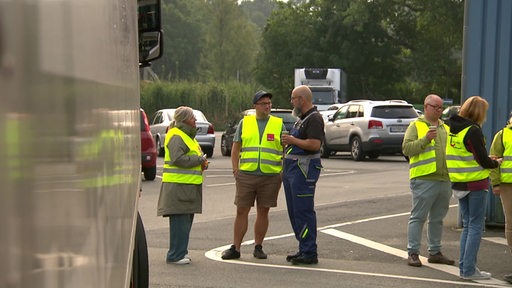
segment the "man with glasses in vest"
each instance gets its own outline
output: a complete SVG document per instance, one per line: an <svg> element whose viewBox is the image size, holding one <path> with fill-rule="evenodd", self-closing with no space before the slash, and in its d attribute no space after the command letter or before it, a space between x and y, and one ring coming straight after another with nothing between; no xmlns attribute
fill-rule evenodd
<svg viewBox="0 0 512 288"><path fill-rule="evenodd" d="M422 263L419 256L424 223L428 219L427 237L429 254L428 263L436 263L454 265L454 260L445 257L441 252L441 242L443 226L443 220L448 211L451 194L451 185L445 159L446 155L447 127L440 118L443 110L443 101L438 95L430 94L424 99L424 114L410 124L405 134L402 146L403 154L409 157L409 170L410 186L412 193L412 208L408 223L408 265L415 267L421 267Z"/></svg>
<svg viewBox="0 0 512 288"><path fill-rule="evenodd" d="M234 234L233 243L229 249L223 251L221 258L227 260L240 258L240 249L243 238L248 228L248 213L256 200L256 219L254 226L255 245L253 255L256 259L266 259L267 257L262 248L262 244L268 228L269 222L268 214L271 207L276 207L278 195L281 185L281 178L283 147L281 143L281 135L286 129L281 118L270 115L272 105L271 100L273 94L263 91L258 91L254 96L252 101L256 114L245 116L240 122L234 136L231 155L233 172L236 182L236 191L234 203L237 207L234 225Z"/></svg>

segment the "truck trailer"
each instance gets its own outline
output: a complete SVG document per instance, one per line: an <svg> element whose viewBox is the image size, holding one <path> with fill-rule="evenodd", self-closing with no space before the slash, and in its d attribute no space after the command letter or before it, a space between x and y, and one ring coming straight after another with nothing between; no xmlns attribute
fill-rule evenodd
<svg viewBox="0 0 512 288"><path fill-rule="evenodd" d="M347 101L346 92L346 74L342 69L338 68L297 68L295 71L295 80L294 87L302 85L307 85L313 93L313 104L317 107L319 111L326 110L331 105L337 103L342 103Z"/></svg>
<svg viewBox="0 0 512 288"><path fill-rule="evenodd" d="M146 288L149 284L147 244L141 219L137 210L141 184L140 93L139 70L161 55L161 43L160 0L79 1L8 0L0 2L0 133L0 183L2 194L0 202L0 287L41 288L71 287L122 288L133 287Z"/></svg>

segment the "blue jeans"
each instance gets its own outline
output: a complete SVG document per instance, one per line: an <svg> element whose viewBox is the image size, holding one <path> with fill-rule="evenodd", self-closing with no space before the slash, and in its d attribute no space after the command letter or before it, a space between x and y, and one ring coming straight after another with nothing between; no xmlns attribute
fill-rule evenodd
<svg viewBox="0 0 512 288"><path fill-rule="evenodd" d="M408 243L407 248L409 254L414 253L419 254L421 243L423 227L428 217L427 238L428 250L430 254L435 254L441 251L441 242L443 227L443 220L447 213L449 208L449 203L451 195L451 185L449 181L435 181L429 180L411 179L410 185L412 192L412 208L408 223Z"/></svg>
<svg viewBox="0 0 512 288"><path fill-rule="evenodd" d="M186 254L188 254L188 246L190 233L193 220L195 214L173 214L169 216L170 234L170 238L169 249L167 253L166 262L174 262L183 259Z"/></svg>
<svg viewBox="0 0 512 288"><path fill-rule="evenodd" d="M461 199L459 199L459 208L462 216L463 230L460 239L460 258L459 262L460 276L466 277L471 276L475 273L478 252L480 245L484 227L486 203L487 199L487 190L479 190L477 191L472 191L467 195Z"/></svg>

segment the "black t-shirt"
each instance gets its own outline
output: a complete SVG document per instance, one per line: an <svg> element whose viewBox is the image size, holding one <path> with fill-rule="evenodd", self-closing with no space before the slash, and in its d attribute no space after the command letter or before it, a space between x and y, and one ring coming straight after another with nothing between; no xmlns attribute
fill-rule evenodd
<svg viewBox="0 0 512 288"><path fill-rule="evenodd" d="M302 139L317 139L323 142L325 134L324 131L324 121L320 113L317 112L317 108L314 107L308 111L303 115L301 116L301 120L305 120L300 124L299 129L299 134L297 138ZM305 151L309 154L314 154L320 151Z"/></svg>

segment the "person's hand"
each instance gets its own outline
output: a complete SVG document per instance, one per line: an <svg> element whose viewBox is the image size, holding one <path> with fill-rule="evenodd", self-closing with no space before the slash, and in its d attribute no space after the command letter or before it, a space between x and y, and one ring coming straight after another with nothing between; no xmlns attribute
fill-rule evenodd
<svg viewBox="0 0 512 288"><path fill-rule="evenodd" d="M493 186L493 187L492 191L494 195L500 195L500 186Z"/></svg>
<svg viewBox="0 0 512 288"><path fill-rule="evenodd" d="M201 165L201 170L204 171L208 169L209 163L207 159L204 159L204 160Z"/></svg>
<svg viewBox="0 0 512 288"><path fill-rule="evenodd" d="M503 158L498 158L497 156L493 155L489 155L489 159L490 158L493 160L497 161L500 166L503 160Z"/></svg>
<svg viewBox="0 0 512 288"><path fill-rule="evenodd" d="M437 129L432 129L433 128L429 129L429 130L426 135L426 138L430 141L436 138L437 136Z"/></svg>
<svg viewBox="0 0 512 288"><path fill-rule="evenodd" d="M281 136L281 142L283 146L286 146L292 144L292 142L294 138L295 137L289 134L284 134L284 132Z"/></svg>
<svg viewBox="0 0 512 288"><path fill-rule="evenodd" d="M208 167L209 163L205 154L202 155L202 160L203 160L201 164L201 170L204 171L208 169Z"/></svg>

